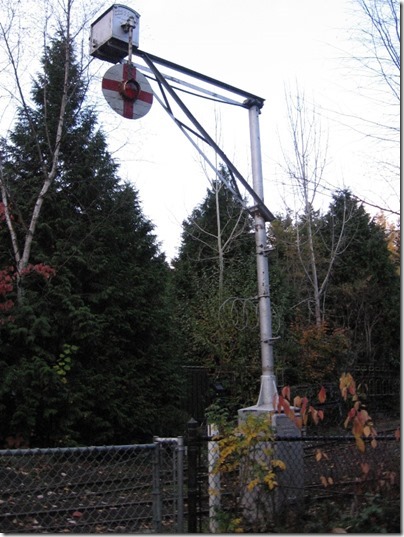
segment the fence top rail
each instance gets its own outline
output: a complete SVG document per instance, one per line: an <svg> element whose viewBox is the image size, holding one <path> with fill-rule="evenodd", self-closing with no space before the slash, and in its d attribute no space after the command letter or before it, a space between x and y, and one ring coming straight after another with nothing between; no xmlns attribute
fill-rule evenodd
<svg viewBox="0 0 404 537"><path fill-rule="evenodd" d="M72 447L40 448L8 449L4 450L0 450L0 457L7 456L27 456L59 454L87 454L96 453L127 452L135 452L152 450L156 449L156 444L152 443L147 444L142 444L107 446Z"/></svg>
<svg viewBox="0 0 404 537"><path fill-rule="evenodd" d="M326 436L314 435L306 436L275 436L273 441L296 442L331 442L340 441L351 442L355 442L355 436L351 435L330 435ZM397 437L394 435L379 434L375 437L377 441L398 441ZM221 437L215 436L200 436L197 440L204 441L217 441L221 439ZM374 438L362 436L362 439L369 442Z"/></svg>
<svg viewBox="0 0 404 537"><path fill-rule="evenodd" d="M298 441L303 442L307 441L314 442L318 441L325 442L333 442L337 441L346 442L355 442L356 440L355 436L351 435L343 435L323 436L314 435L310 436L276 436L274 441ZM397 438L393 435L385 435L379 434L374 437L377 441L397 441ZM371 442L373 439L373 437L367 437L363 435L361 438L365 441Z"/></svg>
<svg viewBox="0 0 404 537"><path fill-rule="evenodd" d="M181 443L183 437L160 437L157 436L153 437L154 442L157 442L163 444L167 444L169 445L174 444L176 445Z"/></svg>

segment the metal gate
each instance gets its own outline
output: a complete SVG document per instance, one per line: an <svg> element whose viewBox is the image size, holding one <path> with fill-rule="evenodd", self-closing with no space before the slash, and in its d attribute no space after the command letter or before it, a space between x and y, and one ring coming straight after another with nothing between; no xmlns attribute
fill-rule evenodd
<svg viewBox="0 0 404 537"><path fill-rule="evenodd" d="M112 533L181 533L183 529L183 471L184 447L182 438L155 438L151 444L68 448L0 450L0 533Z"/></svg>

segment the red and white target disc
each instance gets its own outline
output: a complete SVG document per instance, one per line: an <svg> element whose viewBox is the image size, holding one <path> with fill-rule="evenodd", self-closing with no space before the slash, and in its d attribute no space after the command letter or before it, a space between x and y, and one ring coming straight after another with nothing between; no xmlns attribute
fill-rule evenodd
<svg viewBox="0 0 404 537"><path fill-rule="evenodd" d="M153 101L153 93L150 85L145 76L141 73L132 65L126 63L112 66L106 73L102 81L102 91L108 103L114 111L126 118L131 119L137 119L146 115L150 109Z"/></svg>

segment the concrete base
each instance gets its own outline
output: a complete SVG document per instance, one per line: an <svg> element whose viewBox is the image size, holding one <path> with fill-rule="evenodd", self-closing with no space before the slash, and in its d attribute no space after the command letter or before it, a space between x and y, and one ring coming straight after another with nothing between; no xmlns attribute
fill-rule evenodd
<svg viewBox="0 0 404 537"><path fill-rule="evenodd" d="M278 487L272 492L268 490L268 494L264 494L256 488L251 491L246 489L242 495L243 515L253 526L263 523L268 516L272 517L287 507L302 504L304 495L304 468L303 443L299 441L276 441L268 447L268 443L263 443L263 448L273 447L273 459L279 459L285 463L287 469L277 471L277 477ZM285 414L274 412L272 405L256 405L238 410L239 423L244 420L250 414L261 415L270 413L274 435L282 437L301 437L301 430Z"/></svg>

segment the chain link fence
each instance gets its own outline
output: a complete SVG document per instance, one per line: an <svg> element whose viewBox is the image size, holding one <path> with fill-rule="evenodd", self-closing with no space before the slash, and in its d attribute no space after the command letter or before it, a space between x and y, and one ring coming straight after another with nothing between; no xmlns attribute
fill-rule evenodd
<svg viewBox="0 0 404 537"><path fill-rule="evenodd" d="M339 526L353 533L400 533L400 445L394 434L378 433L376 448L367 443L365 453L360 452L352 435L328 435L278 436L272 442L267 456L281 460L285 466L273 468L276 485L271 490L262 480L251 486L255 476L241 482L239 471L213 472L219 453L216 437L207 436L195 420L190 420L186 449L181 438L155 438L153 443L141 445L43 449L0 450L0 531L6 533L181 533L185 532L218 533L251 532L326 533Z"/></svg>
<svg viewBox="0 0 404 537"><path fill-rule="evenodd" d="M30 449L0 450L0 531L6 533L157 533L181 533L183 528L183 438L171 439L156 439L152 444L79 448Z"/></svg>
<svg viewBox="0 0 404 537"><path fill-rule="evenodd" d="M218 457L218 446L212 437L201 436L199 440L198 479L198 520L197 531L204 533L232 533L236 532L271 533L324 533L331 532L335 527L346 528L346 532L395 533L400 531L400 444L393 434L378 434L376 447L372 447L367 440L365 452L359 450L352 435L336 436L318 436L277 437L272 446L272 456L283 460L286 469L275 469L275 480L277 484L271 491L263 481L251 487L256 475L241 484L239 471L211 472Z"/></svg>

